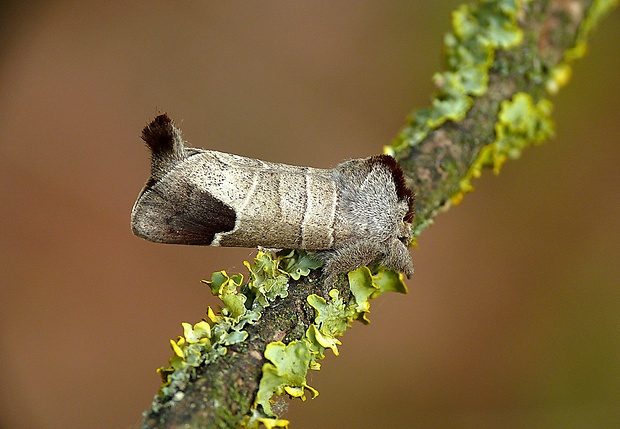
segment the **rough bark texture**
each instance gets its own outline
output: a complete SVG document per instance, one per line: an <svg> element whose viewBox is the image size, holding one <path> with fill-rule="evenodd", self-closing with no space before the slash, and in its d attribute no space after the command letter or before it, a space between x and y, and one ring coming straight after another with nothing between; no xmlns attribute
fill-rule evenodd
<svg viewBox="0 0 620 429"><path fill-rule="evenodd" d="M474 102L465 119L458 123L448 121L430 133L420 145L395 154L409 178L408 185L416 191L416 212L422 219L432 219L439 210L449 205L450 198L459 192L459 183L477 158L482 147L494 140L496 121L501 102L511 98L516 92L527 92L535 101L545 96L545 82L532 80L527 76L547 74L564 58L565 51L574 46L578 30L593 2L586 0L539 0L531 2L519 19L519 25L524 33L523 43L515 49L497 52L490 71L488 89L484 95L474 98ZM243 343L230 347L227 354L211 364L199 369L197 379L189 385L182 400L173 407L163 409L157 413L149 412L143 423L143 428L237 428L244 417L249 413L258 389L264 359L263 353L267 344L274 341L287 342L302 338L314 317L314 310L306 303L306 297L313 293L322 295L319 270L304 278L289 287L290 295L265 309L262 318L254 325L248 326L249 337ZM348 297L350 293L346 284L338 286L341 296Z"/></svg>

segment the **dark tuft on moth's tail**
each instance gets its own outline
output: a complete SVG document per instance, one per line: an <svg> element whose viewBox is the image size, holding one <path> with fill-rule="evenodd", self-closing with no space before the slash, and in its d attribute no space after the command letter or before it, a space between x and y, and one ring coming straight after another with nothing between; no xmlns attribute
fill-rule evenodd
<svg viewBox="0 0 620 429"><path fill-rule="evenodd" d="M184 147L181 132L174 124L172 120L168 115L164 113L156 117L152 122L145 126L142 132L142 138L154 155L171 156L182 155Z"/></svg>
<svg viewBox="0 0 620 429"><path fill-rule="evenodd" d="M385 154L373 156L373 160L384 164L390 169L396 188L397 196L399 200L407 202L409 209L404 219L407 222L413 222L414 216L414 201L415 199L414 194L411 189L407 187L405 180L405 176L400 166L394 157Z"/></svg>
<svg viewBox="0 0 620 429"><path fill-rule="evenodd" d="M184 144L180 129L176 127L173 121L166 113L157 116L152 122L145 126L142 132L142 139L151 151L151 179L155 180L159 178L168 171L172 169L174 165L181 161L186 157Z"/></svg>

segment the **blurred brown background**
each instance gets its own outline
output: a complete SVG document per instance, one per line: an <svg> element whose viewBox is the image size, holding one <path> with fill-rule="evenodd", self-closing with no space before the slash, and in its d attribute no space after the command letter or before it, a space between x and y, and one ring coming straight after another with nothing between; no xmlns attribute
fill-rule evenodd
<svg viewBox="0 0 620 429"><path fill-rule="evenodd" d="M181 333L181 321L197 322L216 301L199 281L218 269L246 272L241 261L253 256L252 250L156 245L133 237L129 229L129 212L149 170L148 154L139 138L140 130L157 112L166 111L178 122L190 144L274 161L328 167L348 158L375 154L396 135L410 109L429 104L432 73L440 68L442 36L450 27L450 13L461 1L348 1L338 2L96 2L60 1L3 3L0 30L0 160L1 353L0 428L134 428L160 384L154 371L172 355L167 341ZM620 209L618 200L620 153L620 10L614 11L591 37L588 57L575 65L573 80L554 100L558 134L553 142L526 151L520 161L507 163L498 178L489 173L473 183L477 190L425 232L413 252L416 268L408 296L385 296L373 303L370 327L357 324L345 335L340 357L325 359L322 371L310 375L309 382L322 393L316 400L290 403L291 428L517 428L614 427L620 424Z"/></svg>

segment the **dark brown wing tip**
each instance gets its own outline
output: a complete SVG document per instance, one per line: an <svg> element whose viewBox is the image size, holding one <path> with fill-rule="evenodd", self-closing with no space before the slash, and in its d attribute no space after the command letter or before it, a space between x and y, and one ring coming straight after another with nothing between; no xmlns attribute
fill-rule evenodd
<svg viewBox="0 0 620 429"><path fill-rule="evenodd" d="M413 191L407 187L404 174L400 166L394 157L386 154L373 156L372 158L373 162L380 163L388 167L391 172L396 188L397 196L399 200L403 200L407 202L409 209L404 218L406 222L412 223L414 218L414 203L415 199Z"/></svg>
<svg viewBox="0 0 620 429"><path fill-rule="evenodd" d="M165 113L159 115L142 129L142 138L154 155L169 155L177 154L183 150L183 143L180 130L174 124L171 118Z"/></svg>

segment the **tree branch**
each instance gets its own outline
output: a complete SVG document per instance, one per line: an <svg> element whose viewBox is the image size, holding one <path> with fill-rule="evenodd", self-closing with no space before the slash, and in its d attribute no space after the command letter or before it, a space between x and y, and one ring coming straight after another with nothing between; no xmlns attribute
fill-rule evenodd
<svg viewBox="0 0 620 429"><path fill-rule="evenodd" d="M505 159L517 157L526 145L542 141L551 135L550 104L544 97L566 83L570 70L568 64L583 53L586 37L594 22L612 6L613 1L567 0L543 1L528 2L488 1L471 8L462 7L453 14L454 32L446 38L446 71L435 75L438 92L431 108L414 111L407 125L387 150L397 158L408 177L408 184L416 193L416 216L414 228L416 236L432 222L437 213L455 203L471 188L470 179L479 175L482 167L491 166L497 171ZM285 427L287 422L276 418L266 400L274 393L303 397L305 389L313 390L305 384L305 372L310 365L315 370L327 347L337 352L338 337L352 320L364 320L368 300L388 290L403 290L398 278L386 271L358 271L336 286L337 294L322 295L322 271L302 252L273 258L260 252L255 264L250 266L251 280L241 288L242 278L216 272L209 285L226 305L219 316L210 311L207 320L193 326L184 325L185 335L173 343L174 354L169 367L161 370L166 381L149 411L145 412L144 428L221 428L256 427L261 423L275 427ZM281 363L271 353L288 353L285 344L300 345L295 358L304 362L303 375L282 369L288 362L284 356Z"/></svg>

